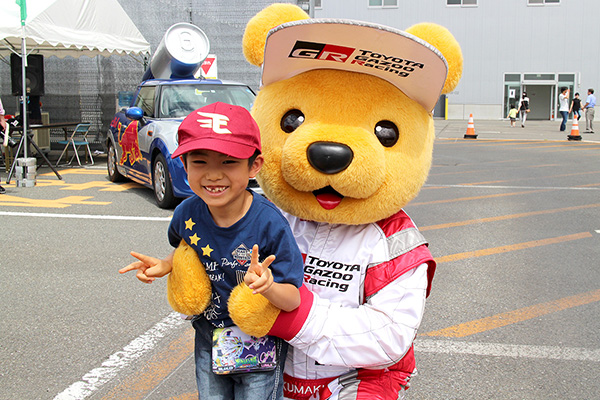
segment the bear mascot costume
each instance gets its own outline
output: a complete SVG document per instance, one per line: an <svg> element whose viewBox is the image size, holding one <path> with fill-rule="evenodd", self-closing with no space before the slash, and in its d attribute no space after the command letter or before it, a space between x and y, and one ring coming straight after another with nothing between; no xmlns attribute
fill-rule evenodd
<svg viewBox="0 0 600 400"><path fill-rule="evenodd" d="M305 260L301 307L291 312L280 312L260 295L254 295L243 283L232 291L228 305L231 317L242 330L254 336L275 335L291 343L285 366L284 396L290 399L375 399L396 400L408 386L415 369L413 342L420 324L436 265L419 230L402 208L417 195L426 180L430 168L435 134L432 111L441 94L454 90L462 74L462 55L459 45L447 29L431 23L418 24L404 31L366 22L334 19L311 19L299 7L289 4L272 4L250 19L243 38L244 54L250 63L262 67L261 89L251 112L260 127L265 163L257 178L267 197L284 212ZM203 269L194 253L183 241L175 256L168 283L169 301L175 310L188 314L200 314L210 301L210 282L201 276Z"/></svg>

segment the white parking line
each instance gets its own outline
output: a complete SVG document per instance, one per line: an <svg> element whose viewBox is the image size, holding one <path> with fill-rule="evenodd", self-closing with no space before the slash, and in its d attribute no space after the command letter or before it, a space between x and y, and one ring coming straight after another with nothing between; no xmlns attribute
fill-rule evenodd
<svg viewBox="0 0 600 400"><path fill-rule="evenodd" d="M0 211L0 215L11 216L36 217L61 218L86 219L113 220L125 220L148 221L161 221L159 222L169 221L173 218L169 217L150 217L128 216L104 215L76 214L41 213L12 212L8 212Z"/></svg>
<svg viewBox="0 0 600 400"><path fill-rule="evenodd" d="M90 371L83 376L80 381L74 383L62 392L55 396L53 400L83 400L91 395L116 376L119 372L127 367L140 357L154 348L159 341L166 336L174 329L189 321L182 319L179 313L173 312L146 332L128 344L120 351L113 354L97 368Z"/></svg>
<svg viewBox="0 0 600 400"><path fill-rule="evenodd" d="M600 350L580 348L552 346L518 345L495 343L467 342L451 340L443 340L421 339L417 338L415 341L415 352L455 354L467 354L481 356L548 359L577 361L600 362Z"/></svg>

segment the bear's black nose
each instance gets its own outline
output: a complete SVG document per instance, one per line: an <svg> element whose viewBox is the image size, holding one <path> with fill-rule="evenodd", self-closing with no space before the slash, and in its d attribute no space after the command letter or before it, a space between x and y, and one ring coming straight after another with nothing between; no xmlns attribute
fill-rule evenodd
<svg viewBox="0 0 600 400"><path fill-rule="evenodd" d="M340 143L326 142L317 142L310 144L307 150L307 158L312 167L321 172L327 174L334 174L344 170L350 165L353 159L353 153L350 147Z"/></svg>

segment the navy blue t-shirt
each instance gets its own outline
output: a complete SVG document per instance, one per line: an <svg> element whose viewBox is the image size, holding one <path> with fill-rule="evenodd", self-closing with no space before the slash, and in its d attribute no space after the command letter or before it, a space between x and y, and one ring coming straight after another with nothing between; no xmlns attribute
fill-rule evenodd
<svg viewBox="0 0 600 400"><path fill-rule="evenodd" d="M233 325L228 312L227 303L231 290L243 280L251 259L251 251L254 244L259 245L260 261L270 255L275 255L276 259L270 266L274 281L280 283L290 283L299 288L303 279L303 263L302 256L287 221L275 206L266 199L250 190L253 195L253 201L246 215L233 225L226 228L216 226L206 204L202 199L195 195L183 201L175 210L168 232L169 242L174 247L178 246L182 238L195 250L205 267L212 284L212 297L211 302L203 314L215 327L225 327Z"/></svg>

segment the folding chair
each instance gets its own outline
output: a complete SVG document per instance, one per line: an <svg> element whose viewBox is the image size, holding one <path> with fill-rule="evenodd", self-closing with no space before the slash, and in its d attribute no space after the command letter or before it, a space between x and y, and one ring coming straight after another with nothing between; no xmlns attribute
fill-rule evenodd
<svg viewBox="0 0 600 400"><path fill-rule="evenodd" d="M70 145L74 149L74 154L68 164L72 164L74 158L76 158L80 167L81 165L80 159L78 153L78 147L85 146L89 155L91 164L92 166L94 163L87 136L89 132L91 124L89 123L81 123L76 126L68 140L59 141L58 144L64 144L65 146L56 164L57 167L63 156L67 151Z"/></svg>

